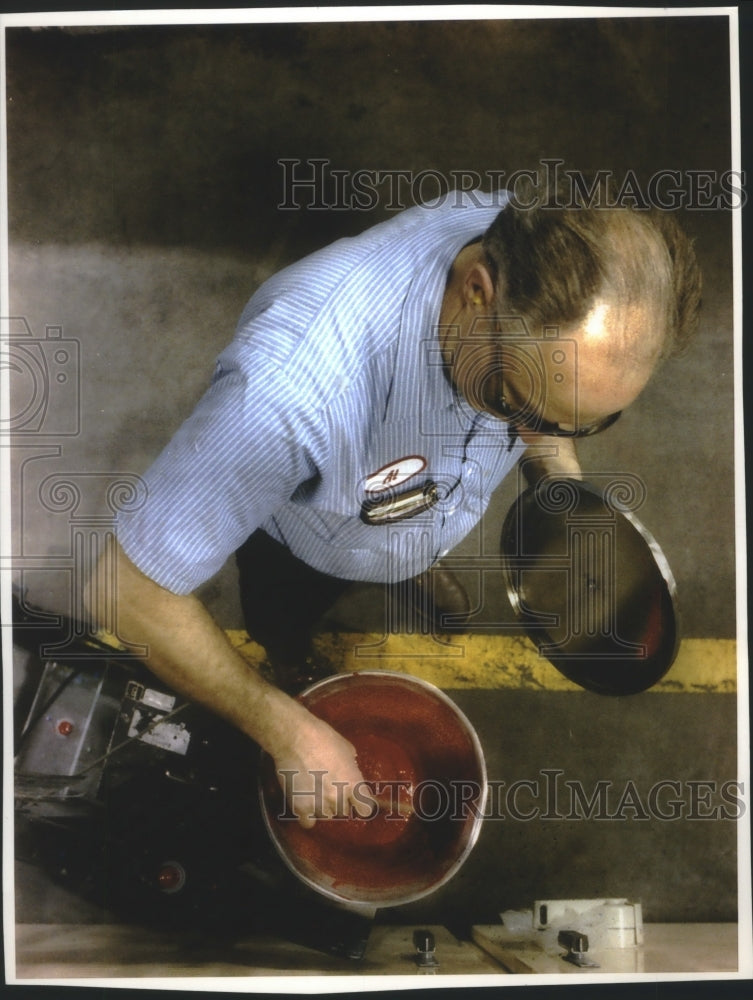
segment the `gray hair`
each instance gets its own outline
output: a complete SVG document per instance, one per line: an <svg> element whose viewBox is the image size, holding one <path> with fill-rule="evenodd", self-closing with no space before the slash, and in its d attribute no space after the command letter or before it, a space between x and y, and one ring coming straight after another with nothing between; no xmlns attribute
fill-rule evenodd
<svg viewBox="0 0 753 1000"><path fill-rule="evenodd" d="M639 306L652 318L653 328L646 331L642 343L615 345L615 349L652 360L681 354L691 339L698 324L701 298L701 276L692 243L669 212L621 207L550 207L545 204L523 209L511 203L497 216L481 241L497 289L499 310L522 317L530 333L538 336L544 326L576 324L584 319L597 295L605 296L625 307Z"/></svg>

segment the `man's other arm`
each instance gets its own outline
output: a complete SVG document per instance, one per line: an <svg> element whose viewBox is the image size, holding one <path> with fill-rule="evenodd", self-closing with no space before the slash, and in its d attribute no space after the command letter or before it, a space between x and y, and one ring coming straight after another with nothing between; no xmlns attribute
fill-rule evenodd
<svg viewBox="0 0 753 1000"><path fill-rule="evenodd" d="M91 614L96 614L105 576L114 562L117 584L117 629L127 642L145 645L149 649L145 661L150 670L174 690L227 720L264 748L274 760L278 769L297 772L295 801L290 804L304 826L313 825L315 815L333 815L338 800L333 781L355 783L362 780L351 744L294 700L264 680L233 648L225 635L195 595L175 595L148 578L130 561L119 545L113 542L86 586L85 601ZM314 780L310 772L324 771L322 804L297 793L313 788Z"/></svg>
<svg viewBox="0 0 753 1000"><path fill-rule="evenodd" d="M528 446L521 460L521 466L527 482L531 486L547 475L565 478L582 479L582 472L576 451L575 444L572 438L540 435L529 431L521 432L522 438Z"/></svg>

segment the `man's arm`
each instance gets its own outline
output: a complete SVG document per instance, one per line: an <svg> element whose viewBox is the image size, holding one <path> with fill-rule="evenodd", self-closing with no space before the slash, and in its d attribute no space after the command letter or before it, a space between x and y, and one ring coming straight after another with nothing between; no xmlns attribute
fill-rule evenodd
<svg viewBox="0 0 753 1000"><path fill-rule="evenodd" d="M265 681L231 646L226 636L196 597L173 595L140 572L116 543L112 543L86 587L85 600L90 613L96 614L107 565L116 564L118 629L128 642L147 645L146 663L155 675L190 700L202 704L240 729L271 755L279 771L296 771L301 777L292 784L297 794L291 805L303 826L313 826L313 815L334 815L338 796L332 781L355 783L362 780L351 744L294 700ZM323 771L323 802L314 804L314 798L298 794L314 787L313 771Z"/></svg>
<svg viewBox="0 0 753 1000"><path fill-rule="evenodd" d="M525 478L529 485L533 485L546 475L552 475L565 478L569 477L582 479L582 471L577 455L573 438L545 436L529 431L520 431L521 437L528 446L520 462Z"/></svg>

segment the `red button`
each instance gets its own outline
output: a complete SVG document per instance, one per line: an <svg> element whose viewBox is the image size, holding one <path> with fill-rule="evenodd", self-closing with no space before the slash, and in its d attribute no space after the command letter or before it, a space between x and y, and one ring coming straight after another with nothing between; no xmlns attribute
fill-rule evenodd
<svg viewBox="0 0 753 1000"><path fill-rule="evenodd" d="M185 883L185 872L181 865L176 862L165 862L159 872L157 878L158 885L161 891L167 893L173 893L179 891Z"/></svg>

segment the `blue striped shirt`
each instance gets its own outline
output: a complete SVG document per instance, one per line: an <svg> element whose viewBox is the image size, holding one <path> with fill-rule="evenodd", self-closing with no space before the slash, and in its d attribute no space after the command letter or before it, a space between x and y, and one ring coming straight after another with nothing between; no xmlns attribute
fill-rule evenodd
<svg viewBox="0 0 753 1000"><path fill-rule="evenodd" d="M419 574L458 542L479 522L493 491L516 462L522 446L508 423L472 409L450 384L440 357L437 323L449 269L460 248L484 232L505 203L504 193L455 193L434 205L416 206L354 238L344 238L276 274L259 288L243 311L234 339L219 357L213 381L203 398L146 475L148 491L145 505L118 521L118 538L129 558L148 576L174 593L187 594L213 575L254 530L260 526L304 561L327 574L360 581L395 581ZM402 492L430 481L438 485L441 499L433 508L395 524L364 524L362 505L394 481Z"/></svg>

